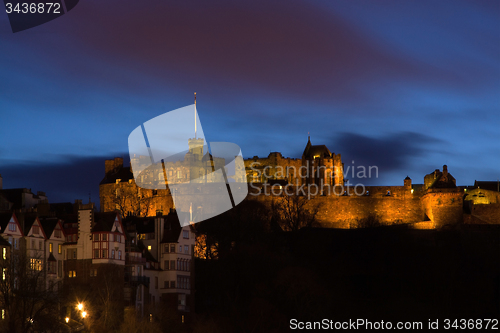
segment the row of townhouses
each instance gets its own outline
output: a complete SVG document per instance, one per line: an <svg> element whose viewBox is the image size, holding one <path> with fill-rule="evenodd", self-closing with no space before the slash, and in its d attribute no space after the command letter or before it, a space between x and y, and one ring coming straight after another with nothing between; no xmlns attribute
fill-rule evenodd
<svg viewBox="0 0 500 333"><path fill-rule="evenodd" d="M27 257L29 270L43 272L44 288L65 297L72 294L67 290L98 285L111 275L114 279L111 284L121 290L121 300L124 307L135 307L139 315L151 316L154 309L161 306L165 307L181 321L185 322L194 310L194 266L193 262L195 241L194 225L189 223L189 214L181 214L172 209L166 214L159 213L155 216L142 218L134 217L123 219L119 211L109 212L97 212L93 203L83 204L79 199L73 204L49 204L44 194L39 192L31 201L23 199L32 192L26 189L8 190L0 190L0 203L4 203L0 210L0 242L1 260L15 262L20 254ZM2 318L8 315L7 309L0 304ZM15 278L12 287L17 288ZM3 278L7 275L4 267ZM116 274L109 274L112 269Z"/></svg>

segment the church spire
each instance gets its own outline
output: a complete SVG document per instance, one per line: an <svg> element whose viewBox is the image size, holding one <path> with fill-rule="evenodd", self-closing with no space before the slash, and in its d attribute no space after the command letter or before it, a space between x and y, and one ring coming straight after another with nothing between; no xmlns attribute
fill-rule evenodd
<svg viewBox="0 0 500 333"><path fill-rule="evenodd" d="M197 119L196 102L196 92L194 92L194 114L195 118L194 116L195 124L195 140L197 137L197 121L196 117Z"/></svg>

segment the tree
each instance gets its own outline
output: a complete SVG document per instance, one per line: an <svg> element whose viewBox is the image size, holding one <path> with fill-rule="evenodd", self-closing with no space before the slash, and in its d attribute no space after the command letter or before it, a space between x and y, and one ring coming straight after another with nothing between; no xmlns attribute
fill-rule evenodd
<svg viewBox="0 0 500 333"><path fill-rule="evenodd" d="M149 216L153 202L153 194L152 190L145 190L140 188L134 183L129 183L121 184L120 182L120 186L115 188L115 194L110 196L113 206L120 211L123 217L130 216Z"/></svg>
<svg viewBox="0 0 500 333"><path fill-rule="evenodd" d="M281 227L285 231L296 231L304 227L310 227L317 226L318 224L316 217L321 207L318 203L316 203L314 198L309 198L295 194L288 195L285 190L280 197L276 197L272 204L272 207L275 219L276 219Z"/></svg>
<svg viewBox="0 0 500 333"><path fill-rule="evenodd" d="M2 259L0 262L0 267L2 274L0 282L0 301L4 310L5 319L4 324L0 330L11 333L37 331L57 331L61 326L58 309L59 300L56 293L46 288L46 266L43 259L29 257L24 250L17 250L13 252L12 259Z"/></svg>

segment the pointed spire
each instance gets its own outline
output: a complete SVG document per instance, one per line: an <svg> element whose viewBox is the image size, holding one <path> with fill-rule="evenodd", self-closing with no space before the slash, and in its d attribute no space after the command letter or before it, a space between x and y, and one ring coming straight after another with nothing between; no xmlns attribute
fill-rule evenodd
<svg viewBox="0 0 500 333"><path fill-rule="evenodd" d="M194 92L194 103L195 107L194 110L195 110L194 114L195 118L194 116L195 124L195 140L197 137L197 119L196 119L197 117L196 112L197 114L196 107L196 92Z"/></svg>

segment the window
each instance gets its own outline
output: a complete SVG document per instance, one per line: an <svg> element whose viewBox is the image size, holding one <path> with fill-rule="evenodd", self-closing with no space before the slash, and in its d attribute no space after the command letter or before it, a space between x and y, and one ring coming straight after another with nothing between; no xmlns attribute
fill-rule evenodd
<svg viewBox="0 0 500 333"><path fill-rule="evenodd" d="M3 268L2 271L2 280L6 280L6 268Z"/></svg>
<svg viewBox="0 0 500 333"><path fill-rule="evenodd" d="M189 239L189 231L187 230L183 230L183 238L185 239Z"/></svg>
<svg viewBox="0 0 500 333"><path fill-rule="evenodd" d="M182 253L182 245L179 245L179 253Z"/></svg>
<svg viewBox="0 0 500 333"><path fill-rule="evenodd" d="M39 226L37 225L33 225L32 229L32 233L36 235L38 235L40 231L39 228Z"/></svg>
<svg viewBox="0 0 500 333"><path fill-rule="evenodd" d="M55 232L55 237L57 238L61 238L62 234L61 236L61 231L60 229L56 229Z"/></svg>
<svg viewBox="0 0 500 333"><path fill-rule="evenodd" d="M173 253L175 253L175 244L171 244L170 248L170 252Z"/></svg>
<svg viewBox="0 0 500 333"><path fill-rule="evenodd" d="M165 260L164 263L164 270L169 270L169 260Z"/></svg>
<svg viewBox="0 0 500 333"><path fill-rule="evenodd" d="M169 246L170 245L166 244L164 246L164 253L169 253Z"/></svg>
<svg viewBox="0 0 500 333"><path fill-rule="evenodd" d="M122 257L122 253L120 249L118 252L118 258L120 261Z"/></svg>
<svg viewBox="0 0 500 333"><path fill-rule="evenodd" d="M16 224L11 222L10 224L9 222L8 230L11 231L15 232L17 230L16 225Z"/></svg>
<svg viewBox="0 0 500 333"><path fill-rule="evenodd" d="M92 277L96 277L97 275L97 269L90 269L90 276Z"/></svg>
<svg viewBox="0 0 500 333"><path fill-rule="evenodd" d="M30 268L33 270L41 271L42 269L42 261L40 259L36 259L32 258L31 260L30 258Z"/></svg>
<svg viewBox="0 0 500 333"><path fill-rule="evenodd" d="M175 288L175 281L171 281L170 284L170 288Z"/></svg>
<svg viewBox="0 0 500 333"><path fill-rule="evenodd" d="M94 241L99 241L99 234L95 234L94 237Z"/></svg>
<svg viewBox="0 0 500 333"><path fill-rule="evenodd" d="M149 252L150 251L151 251L152 248L151 245L148 245L147 247Z"/></svg>
<svg viewBox="0 0 500 333"><path fill-rule="evenodd" d="M102 250L102 258L106 258L107 256L107 250Z"/></svg>
<svg viewBox="0 0 500 333"><path fill-rule="evenodd" d="M167 289L169 288L169 281L164 281L164 288Z"/></svg>
<svg viewBox="0 0 500 333"><path fill-rule="evenodd" d="M103 241L107 241L107 234L102 234L102 239Z"/></svg>
<svg viewBox="0 0 500 333"><path fill-rule="evenodd" d="M189 254L189 247L190 246L186 245L184 247L184 252L187 254Z"/></svg>
<svg viewBox="0 0 500 333"><path fill-rule="evenodd" d="M18 249L18 239L14 238L14 249Z"/></svg>
<svg viewBox="0 0 500 333"><path fill-rule="evenodd" d="M53 243L49 243L49 252L52 253L53 253Z"/></svg>
<svg viewBox="0 0 500 333"><path fill-rule="evenodd" d="M1 318L2 320L5 319L5 309L2 309L1 312Z"/></svg>
<svg viewBox="0 0 500 333"><path fill-rule="evenodd" d="M39 241L39 250L42 250L42 247L43 241Z"/></svg>
<svg viewBox="0 0 500 333"><path fill-rule="evenodd" d="M60 243L58 246L58 254L61 254L62 252L62 246Z"/></svg>
<svg viewBox="0 0 500 333"><path fill-rule="evenodd" d="M114 259L115 257L115 250L112 250L111 253L111 259Z"/></svg>
<svg viewBox="0 0 500 333"><path fill-rule="evenodd" d="M117 235L116 234L115 241L121 243L121 235Z"/></svg>
<svg viewBox="0 0 500 333"><path fill-rule="evenodd" d="M94 250L94 258L99 258L99 250L97 249L98 250Z"/></svg>
<svg viewBox="0 0 500 333"><path fill-rule="evenodd" d="M76 276L76 271L74 270L70 270L68 273L68 277L71 278L77 277Z"/></svg>
<svg viewBox="0 0 500 333"><path fill-rule="evenodd" d="M171 260L170 263L170 270L175 270L175 260Z"/></svg>
<svg viewBox="0 0 500 333"><path fill-rule="evenodd" d="M2 256L5 261L6 258L6 250L8 250L4 247L3 249L2 247Z"/></svg>

